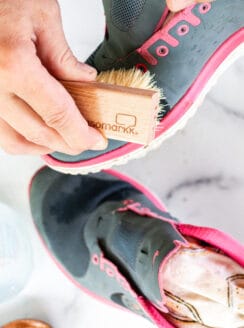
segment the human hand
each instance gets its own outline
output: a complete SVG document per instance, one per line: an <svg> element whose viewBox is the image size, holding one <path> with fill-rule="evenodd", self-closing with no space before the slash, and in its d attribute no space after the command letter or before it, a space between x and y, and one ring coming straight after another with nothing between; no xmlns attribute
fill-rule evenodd
<svg viewBox="0 0 244 328"><path fill-rule="evenodd" d="M214 0L207 0L209 1L203 0L167 0L167 4L169 8L172 12L176 12L185 8L196 3L206 2L210 2Z"/></svg>
<svg viewBox="0 0 244 328"><path fill-rule="evenodd" d="M106 148L106 141L99 132L89 126L79 111L70 95L56 79L79 81L93 81L96 77L96 72L94 68L79 62L73 55L67 43L63 32L59 7L56 0L29 1L25 0L0 0L0 135L0 146L7 152L13 154L44 154L57 151L73 155L87 149L99 150Z"/></svg>

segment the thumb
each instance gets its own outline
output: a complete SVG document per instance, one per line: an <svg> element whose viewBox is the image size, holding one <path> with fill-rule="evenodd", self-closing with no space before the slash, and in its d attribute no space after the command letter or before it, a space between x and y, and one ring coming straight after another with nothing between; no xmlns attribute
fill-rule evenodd
<svg viewBox="0 0 244 328"><path fill-rule="evenodd" d="M57 11L56 17L50 17L45 23L45 27L40 28L36 33L37 41L37 53L43 64L53 76L59 79L67 80L80 81L90 81L95 80L97 74L96 69L84 63L78 61L72 52L68 44L64 34L60 12L61 11Z"/></svg>

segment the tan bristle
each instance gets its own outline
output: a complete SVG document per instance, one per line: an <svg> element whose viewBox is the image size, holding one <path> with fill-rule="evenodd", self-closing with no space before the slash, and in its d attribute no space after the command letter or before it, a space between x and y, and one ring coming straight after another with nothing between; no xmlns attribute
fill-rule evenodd
<svg viewBox="0 0 244 328"><path fill-rule="evenodd" d="M164 98L163 90L157 87L156 82L153 75L148 72L143 72L139 69L134 68L128 70L124 69L104 71L100 73L97 77L97 82L101 82L115 85L142 89L147 90L151 90L160 93L160 100ZM162 115L163 108L160 106L159 112L159 116Z"/></svg>

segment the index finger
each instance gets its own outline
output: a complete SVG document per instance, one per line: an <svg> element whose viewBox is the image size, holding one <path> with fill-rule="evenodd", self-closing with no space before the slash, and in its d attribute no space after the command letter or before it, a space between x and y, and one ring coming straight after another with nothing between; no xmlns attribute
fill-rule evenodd
<svg viewBox="0 0 244 328"><path fill-rule="evenodd" d="M81 114L74 101L70 95L60 83L52 76L49 73L37 58L33 63L28 65L28 69L24 71L24 74L18 74L21 78L17 77L18 80L15 83L15 93L32 107L32 108L44 121L48 126L54 128L63 138L71 148L83 150L89 148L93 145L101 143L103 139L102 135L96 130L88 126L88 124Z"/></svg>

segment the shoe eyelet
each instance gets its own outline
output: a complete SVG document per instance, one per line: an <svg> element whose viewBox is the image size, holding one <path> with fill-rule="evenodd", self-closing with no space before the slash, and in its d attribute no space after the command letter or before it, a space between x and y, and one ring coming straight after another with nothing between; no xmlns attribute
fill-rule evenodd
<svg viewBox="0 0 244 328"><path fill-rule="evenodd" d="M98 255L94 254L92 258L92 261L94 265L99 265L99 259Z"/></svg>
<svg viewBox="0 0 244 328"><path fill-rule="evenodd" d="M185 24L180 26L179 27L177 30L178 35L182 36L186 35L189 31L190 29L188 25Z"/></svg>
<svg viewBox="0 0 244 328"><path fill-rule="evenodd" d="M135 67L140 70L144 73L145 73L149 70L148 69L146 65L142 63L138 63L138 65L137 63Z"/></svg>
<svg viewBox="0 0 244 328"><path fill-rule="evenodd" d="M210 11L211 7L212 7L211 3L204 3L199 6L199 11L201 14L205 14Z"/></svg>
<svg viewBox="0 0 244 328"><path fill-rule="evenodd" d="M158 56L163 57L167 56L169 52L169 51L168 47L164 46L159 46L158 48L157 46L156 52Z"/></svg>

